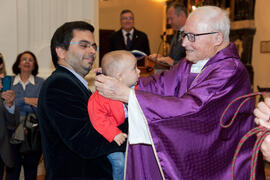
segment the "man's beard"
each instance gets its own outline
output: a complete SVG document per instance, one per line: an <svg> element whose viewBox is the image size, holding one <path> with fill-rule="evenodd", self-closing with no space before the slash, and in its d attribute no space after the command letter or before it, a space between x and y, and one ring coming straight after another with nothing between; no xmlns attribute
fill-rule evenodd
<svg viewBox="0 0 270 180"><path fill-rule="evenodd" d="M92 68L93 64L95 60L95 55L91 54L90 55L84 56L83 59L90 59L94 60L88 63L89 64L91 65L87 67L84 67L82 68L84 72L81 73L85 76L89 73Z"/></svg>

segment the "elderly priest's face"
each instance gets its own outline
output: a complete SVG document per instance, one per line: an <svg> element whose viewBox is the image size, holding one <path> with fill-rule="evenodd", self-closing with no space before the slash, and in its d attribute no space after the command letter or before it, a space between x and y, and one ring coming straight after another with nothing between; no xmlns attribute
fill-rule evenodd
<svg viewBox="0 0 270 180"><path fill-rule="evenodd" d="M185 47L186 51L186 59L194 63L198 62L198 61L210 58L216 54L217 47L218 46L216 45L221 43L217 43L217 37L219 34L219 32L217 32L209 26L211 22L203 18L201 14L197 14L194 11L193 15L188 18L185 25L184 30L184 31L187 35L183 37L183 41L182 45ZM189 34L195 38L188 38ZM199 34L204 34L202 35L197 35Z"/></svg>

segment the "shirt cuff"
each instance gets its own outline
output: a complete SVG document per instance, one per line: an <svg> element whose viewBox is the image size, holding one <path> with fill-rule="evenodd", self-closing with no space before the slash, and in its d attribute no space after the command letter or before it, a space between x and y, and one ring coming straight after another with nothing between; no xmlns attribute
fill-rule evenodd
<svg viewBox="0 0 270 180"><path fill-rule="evenodd" d="M15 110L15 104L14 104L10 107L9 107L4 103L3 103L6 109L9 113L14 114Z"/></svg>

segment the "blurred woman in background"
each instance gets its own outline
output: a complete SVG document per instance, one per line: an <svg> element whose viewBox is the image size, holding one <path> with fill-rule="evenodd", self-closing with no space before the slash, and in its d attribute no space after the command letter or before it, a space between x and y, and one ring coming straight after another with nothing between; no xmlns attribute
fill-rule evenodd
<svg viewBox="0 0 270 180"><path fill-rule="evenodd" d="M37 76L38 72L38 64L36 56L30 51L24 51L18 55L14 64L13 65L12 69L15 76L12 76L11 81L11 89L16 93L15 100L15 104L18 109L20 113L20 121L25 120L27 115L31 113L35 114L36 109L38 101L38 97L42 84L44 80ZM8 180L18 180L20 175L21 167L23 165L25 180L36 180L37 174L37 168L41 155L41 150L29 153L22 154L20 151L20 144L14 144L12 146L14 161L15 163L13 168L7 168L6 172L7 172L6 176Z"/></svg>

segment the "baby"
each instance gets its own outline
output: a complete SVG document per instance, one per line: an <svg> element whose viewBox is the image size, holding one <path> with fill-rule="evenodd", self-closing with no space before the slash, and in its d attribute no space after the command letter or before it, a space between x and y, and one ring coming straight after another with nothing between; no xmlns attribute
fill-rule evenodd
<svg viewBox="0 0 270 180"><path fill-rule="evenodd" d="M119 125L123 124L128 116L127 109L127 105L119 101L109 99L102 96L96 91L94 94L92 94L88 102L88 112L91 122L96 130L110 142L115 141L119 146L123 144L127 138L127 134L122 132L118 127ZM104 55L101 66L102 70L105 75L117 78L125 84L130 87L134 87L137 83L141 71L137 67L137 61L135 57L129 51L119 50L110 52ZM124 177L124 167L125 159L124 152L113 152L107 156L112 165L113 175L113 180L122 180Z"/></svg>

